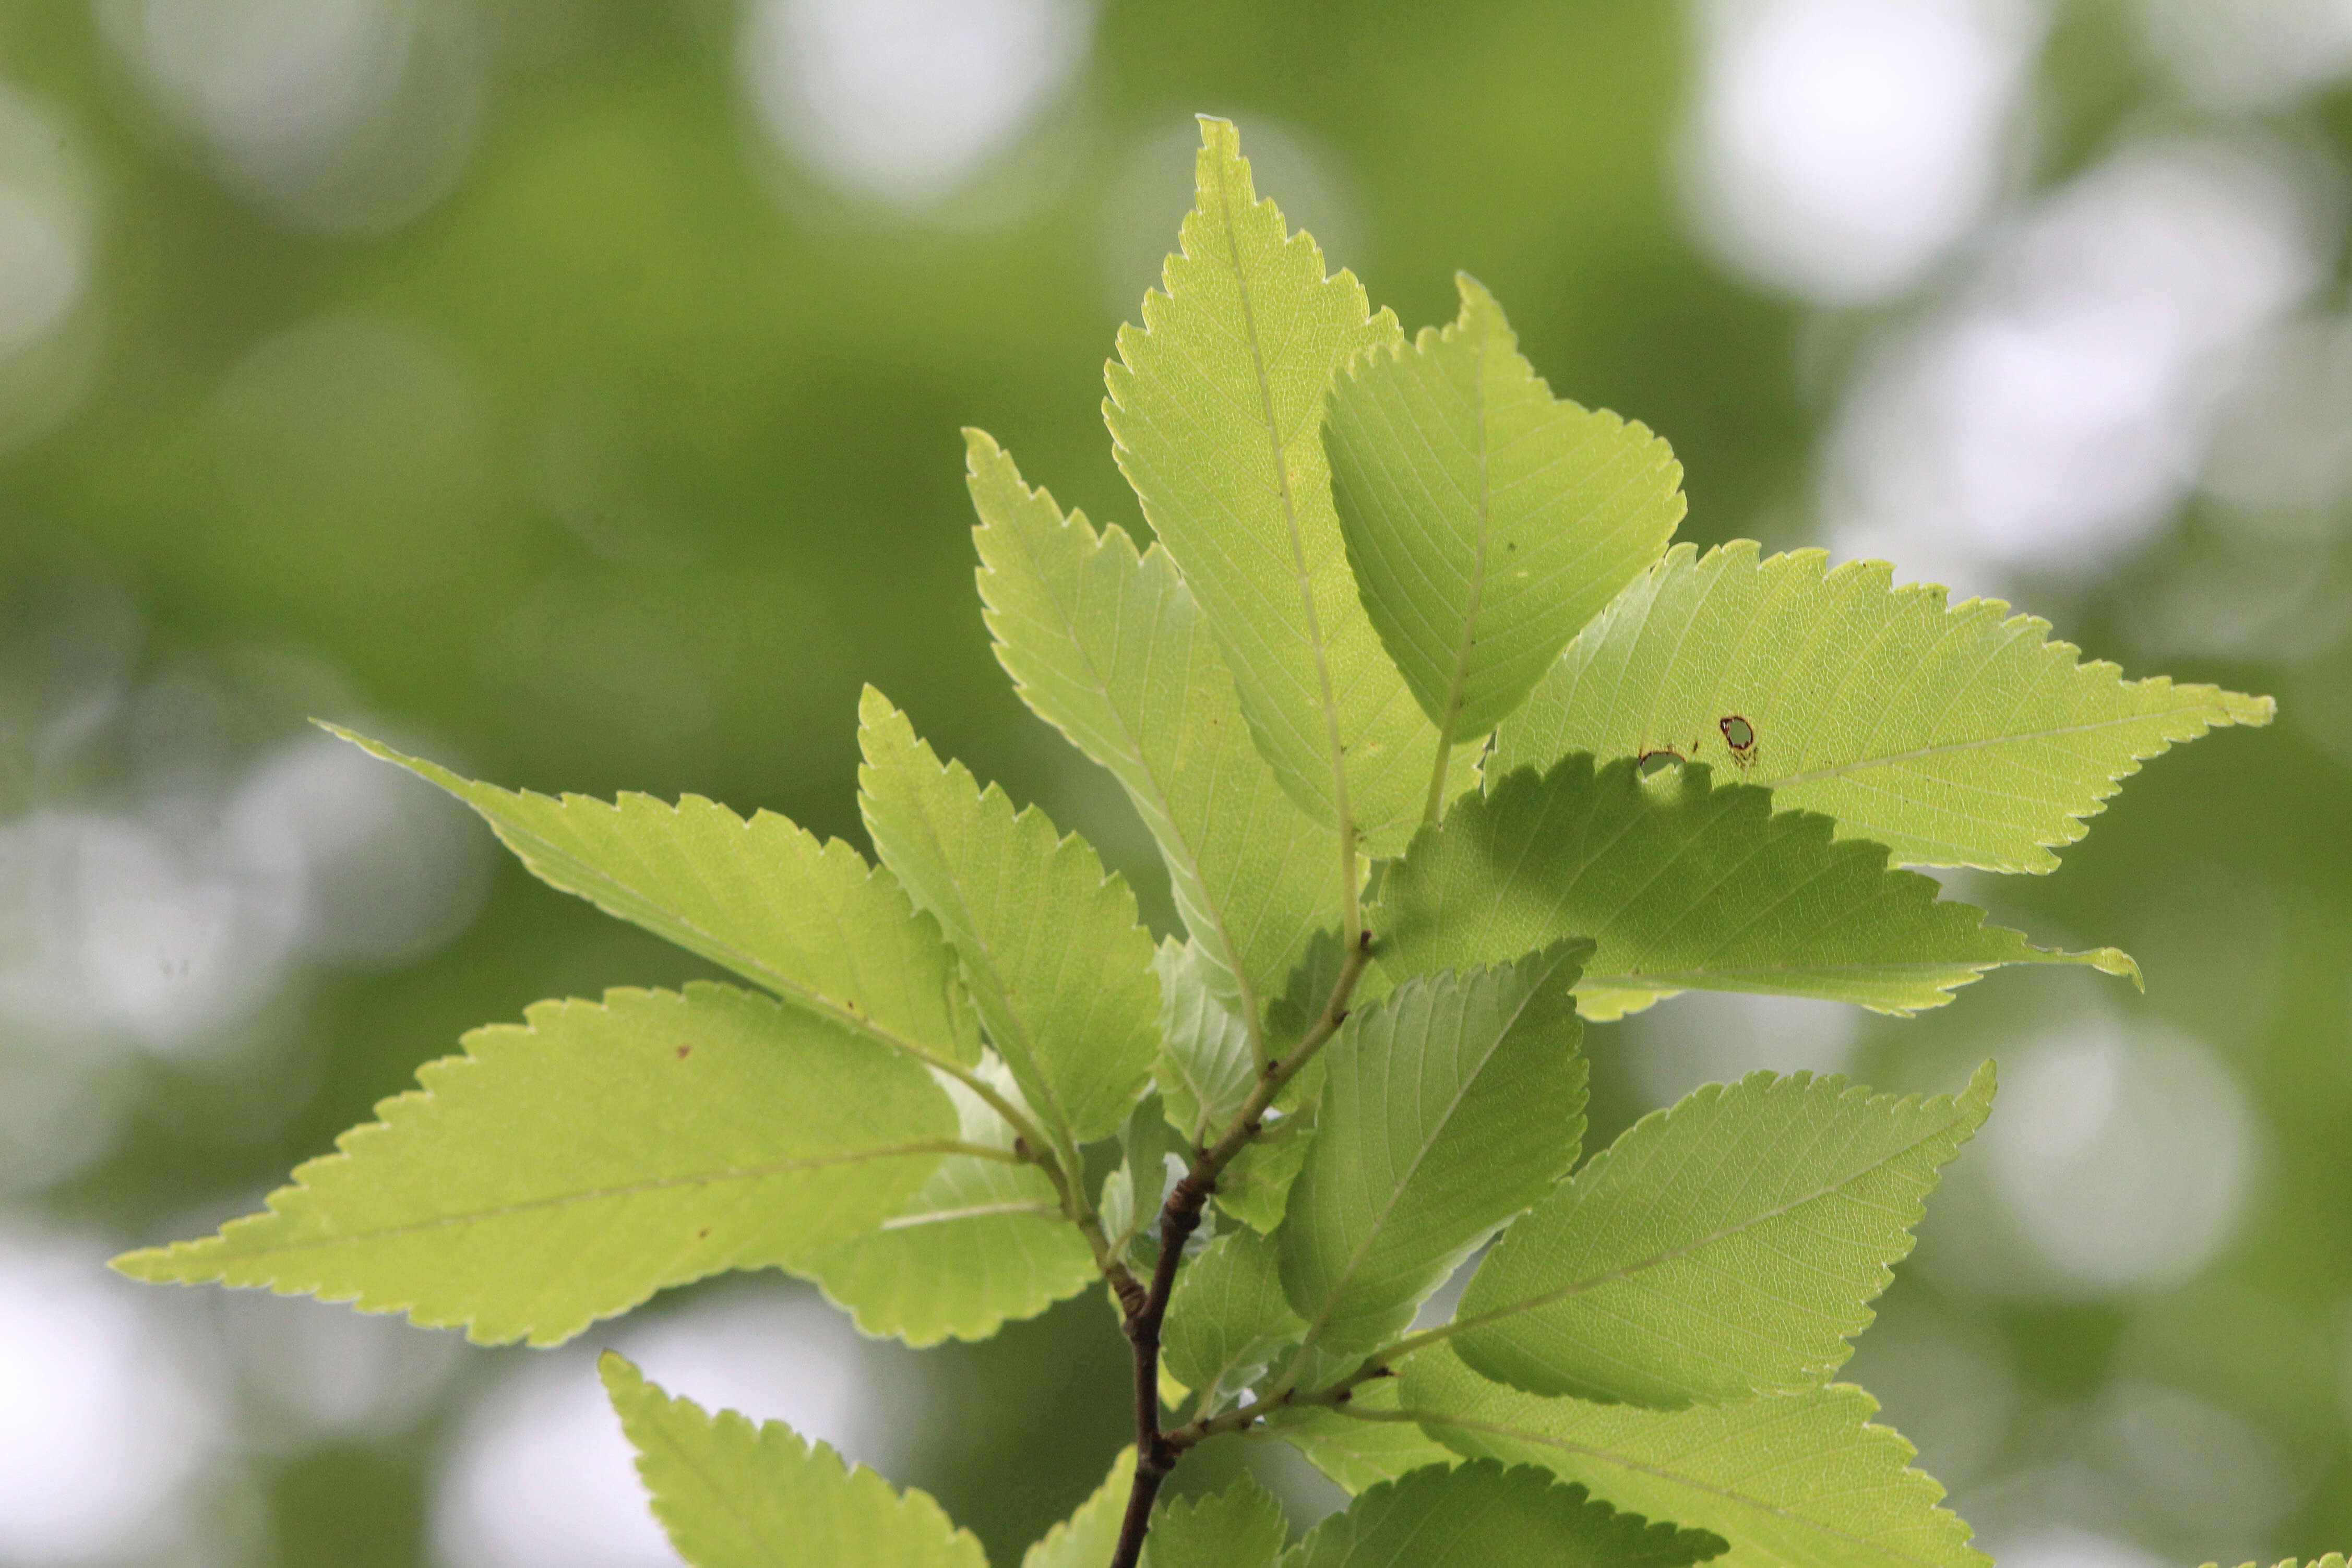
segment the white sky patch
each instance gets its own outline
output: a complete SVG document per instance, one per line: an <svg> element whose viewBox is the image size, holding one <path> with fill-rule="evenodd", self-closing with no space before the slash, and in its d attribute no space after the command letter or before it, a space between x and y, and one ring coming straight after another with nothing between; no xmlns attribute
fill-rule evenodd
<svg viewBox="0 0 2352 1568"><path fill-rule="evenodd" d="M1850 385L1823 455L1823 504L1837 556L1887 556L1963 591L1994 591L2015 570L2087 571L2139 542L2167 520L2200 474L2215 403L2215 365L2292 310L2321 279L2325 259L2304 183L2284 156L2263 147L2179 141L2130 148L2058 191L1998 236L1979 273L1947 304L1895 336Z"/></svg>
<svg viewBox="0 0 2352 1568"><path fill-rule="evenodd" d="M889 1472L902 1427L874 1359L883 1353L814 1292L746 1286L554 1353L518 1357L468 1414L445 1466L433 1504L433 1542L440 1568L675 1568L677 1558L651 1515L625 1439L594 1367L599 1344L617 1349L669 1394L689 1396L707 1410L737 1409L757 1421L782 1419L805 1438L831 1443L848 1458ZM887 1375L895 1385L908 1375L898 1366Z"/></svg>
<svg viewBox="0 0 2352 1568"><path fill-rule="evenodd" d="M37 1230L0 1215L0 1561L24 1568L126 1560L147 1550L176 1556L193 1546L186 1489L218 1455L222 1416L205 1377L199 1343L180 1331L165 1298L104 1270L110 1249L96 1239Z"/></svg>
<svg viewBox="0 0 2352 1568"><path fill-rule="evenodd" d="M1805 998L1731 993L1694 992L1673 998L1626 1021L1627 1043L1636 1081L1653 1105L1670 1105L1705 1083L1734 1082L1753 1071L1836 1073L1847 1070L1859 1043L1862 1014L1847 1004Z"/></svg>
<svg viewBox="0 0 2352 1568"><path fill-rule="evenodd" d="M2146 1291L2178 1284L2203 1270L2232 1238L2251 1191L2263 1134L2254 1107L2231 1071L2211 1049L2182 1034L2096 1020L2005 1052L1999 1107L1980 1136L1992 1183L2025 1248L2026 1260L2042 1291L2061 1296Z"/></svg>
<svg viewBox="0 0 2352 1568"><path fill-rule="evenodd" d="M2260 112L2287 108L2352 72L2352 0L2139 0L2139 17L2146 49L2179 89L2199 106L2226 113Z"/></svg>
<svg viewBox="0 0 2352 1568"><path fill-rule="evenodd" d="M1086 0L753 0L746 12L740 47L740 75L760 123L781 148L837 188L903 208L925 208L954 193L1015 145L1083 66L1091 41L1094 16Z"/></svg>
<svg viewBox="0 0 2352 1568"><path fill-rule="evenodd" d="M1980 220L2000 193L2026 76L2044 23L2040 5L2026 0L1709 0L1698 7L1698 87L1681 149L1685 203L1696 234L1731 269L1760 284L1820 304L1852 305L1884 298L1910 287Z"/></svg>
<svg viewBox="0 0 2352 1568"><path fill-rule="evenodd" d="M263 211L291 226L334 233L375 234L397 227L433 205L454 185L468 163L487 97L482 54L467 8L439 0L101 0L99 15L108 38L136 72L166 118L202 144L221 181Z"/></svg>

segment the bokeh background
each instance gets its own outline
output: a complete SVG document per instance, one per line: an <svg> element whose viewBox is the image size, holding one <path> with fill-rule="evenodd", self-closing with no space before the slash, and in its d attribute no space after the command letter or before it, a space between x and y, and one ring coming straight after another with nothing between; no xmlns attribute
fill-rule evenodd
<svg viewBox="0 0 2352 1568"><path fill-rule="evenodd" d="M1661 430L1687 465L1691 536L1892 557L1910 575L2025 603L2098 657L2280 695L2281 721L2154 761L2049 879L1954 879L2042 940L2124 945L2147 967L2147 996L2082 972L1997 976L1917 1022L1732 998L1686 998L1591 1035L1603 1134L1699 1082L1759 1066L1845 1069L1886 1086L1951 1088L1985 1054L2005 1069L1995 1123L1958 1166L1854 1365L2004 1563L2050 1568L2233 1563L2352 1546L2352 346L2345 285L2352 11L2346 0L1517 0L1455 5L1117 0L10 0L0 7L0 1563L626 1568L667 1563L589 1368L607 1343L698 1397L783 1418L936 1493L1004 1563L1093 1487L1125 1431L1120 1343L1098 1298L930 1355L862 1342L810 1291L772 1278L681 1292L562 1352L493 1351L310 1302L131 1287L100 1260L239 1212L469 1029L545 997L683 979L692 962L533 883L433 792L305 728L311 714L348 720L480 776L548 789L698 791L854 839L855 695L877 683L942 747L1099 841L1168 922L1142 833L1110 786L1020 708L992 661L973 594L958 426L985 425L1066 502L1138 528L1098 417L1100 366L1187 206L1193 111L1234 115L1267 190L1412 327L1451 315L1455 267L1493 287L1554 386ZM1257 1464L1307 1516L1337 1495L1277 1449L1188 1466L1188 1486Z"/></svg>

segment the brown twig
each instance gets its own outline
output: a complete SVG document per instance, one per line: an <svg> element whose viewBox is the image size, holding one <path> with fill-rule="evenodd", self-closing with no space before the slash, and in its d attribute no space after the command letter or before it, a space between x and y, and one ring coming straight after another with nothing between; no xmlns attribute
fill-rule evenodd
<svg viewBox="0 0 2352 1568"><path fill-rule="evenodd" d="M1244 1104L1217 1143L1198 1151L1190 1169L1170 1193L1160 1215L1160 1251L1148 1291L1140 1291L1131 1278L1110 1277L1119 1299L1133 1357L1137 1466L1120 1535L1108 1568L1137 1568L1160 1487L1184 1450L1211 1433L1183 1427L1184 1440L1175 1441L1159 1427L1159 1375L1162 1326L1185 1245L1197 1229L1222 1170L1263 1130L1265 1113L1288 1082L1336 1034L1347 1018L1349 998L1372 956L1370 932L1358 933L1323 1009L1298 1046L1282 1060L1268 1062Z"/></svg>

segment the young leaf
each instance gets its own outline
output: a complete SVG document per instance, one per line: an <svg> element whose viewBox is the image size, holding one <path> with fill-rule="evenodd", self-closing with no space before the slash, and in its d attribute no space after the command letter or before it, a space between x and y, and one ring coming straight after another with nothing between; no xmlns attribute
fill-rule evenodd
<svg viewBox="0 0 2352 1568"><path fill-rule="evenodd" d="M1098 1214L1115 1247L1122 1247L1153 1223L1170 1178L1166 1160L1179 1148L1176 1134L1158 1097L1149 1092L1134 1107L1120 1132L1121 1161L1104 1179Z"/></svg>
<svg viewBox="0 0 2352 1568"><path fill-rule="evenodd" d="M1167 1367L1187 1387L1201 1391L1202 1414L1213 1413L1226 1397L1253 1383L1279 1348L1298 1339L1307 1326L1291 1309L1282 1288L1275 1243L1245 1227L1220 1237L1179 1273L1166 1317L1161 1343Z"/></svg>
<svg viewBox="0 0 2352 1568"><path fill-rule="evenodd" d="M1843 1363L1911 1237L1941 1168L1983 1122L1995 1089L1991 1063L1986 1063L1959 1097L1875 1095L1838 1077L1751 1075L1736 1085L1710 1085L1639 1123L1515 1227L1479 1267L1460 1305L1453 1344L1473 1370L1529 1392L1675 1408L1814 1387Z"/></svg>
<svg viewBox="0 0 2352 1568"><path fill-rule="evenodd" d="M1131 1446L1118 1455L1105 1481L1067 1520L1055 1525L1046 1535L1030 1546L1022 1560L1022 1568L1106 1568L1116 1547L1134 1476L1137 1457Z"/></svg>
<svg viewBox="0 0 2352 1568"><path fill-rule="evenodd" d="M466 1036L467 1053L420 1068L418 1090L381 1103L376 1122L343 1134L336 1154L304 1164L263 1213L231 1221L215 1237L126 1254L115 1266L140 1280L251 1287L355 1302L362 1312L404 1311L423 1327L463 1325L477 1343L557 1343L668 1287L727 1270L801 1264L896 1213L956 1145L957 1120L948 1098L922 1068L803 1011L726 986L698 982L683 993L612 990L603 1002L543 1002L529 1009L527 1025L487 1027Z"/></svg>
<svg viewBox="0 0 2352 1568"><path fill-rule="evenodd" d="M1097 537L1081 512L1064 516L1048 493L1027 488L1011 460L982 432L967 431L971 491L983 525L973 531L982 564L977 577L997 655L1030 707L1118 779L1159 844L1180 912L1218 997L1247 1025L1299 960L1312 934L1342 919L1336 840L1302 815L1251 743L1230 673L1182 578L1163 549L1139 554L1127 533L1113 526Z"/></svg>
<svg viewBox="0 0 2352 1568"><path fill-rule="evenodd" d="M2131 683L2109 662L2081 663L2078 647L2048 640L2050 623L1985 599L1947 608L1945 590L1926 584L1894 588L1888 564L1858 560L1825 571L1826 553L1813 549L1759 559L1758 545L1742 540L1698 557L1681 545L1581 632L1496 737L1496 770L1548 766L1570 750L1618 757L1670 749L1687 759L1730 760L1748 781L1774 788L1779 806L1820 811L1836 819L1840 834L1889 844L1895 862L2042 873L2142 760L2222 725L2270 723L2273 700L2158 678Z"/></svg>
<svg viewBox="0 0 2352 1568"><path fill-rule="evenodd" d="M1087 1287L1098 1275L1084 1237L1065 1219L1051 1183L1039 1169L973 1155L949 1155L914 1198L874 1231L816 1256L796 1270L819 1283L828 1299L852 1312L861 1333L926 1347L950 1337L970 1341L992 1337L1006 1321L1026 1320ZM962 1083L947 1079L942 1085L955 1103L965 1144L1011 1152L1015 1137L1006 1122ZM1018 1091L992 1056L982 1069L999 1091L1017 1100Z"/></svg>
<svg viewBox="0 0 2352 1568"><path fill-rule="evenodd" d="M1456 274L1461 314L1444 332L1425 328L1411 345L1372 349L1335 378L1325 430L1336 507L1367 611L1423 710L1446 743L1483 736L1518 706L1574 634L1658 557L1685 512L1680 467L1664 441L1612 413L1558 400L1520 353L1500 306L1467 274Z"/></svg>
<svg viewBox="0 0 2352 1568"><path fill-rule="evenodd" d="M1320 434L1324 393L1335 369L1360 350L1402 339L1392 314L1371 314L1362 287L1349 272L1326 277L1322 254L1307 235L1291 235L1273 202L1258 200L1232 124L1205 117L1196 169L1197 200L1157 289L1143 300L1143 329L1122 326L1105 405L1116 457L1164 548L1175 558L1231 667L1255 742L1295 800L1321 825L1353 829L1374 854L1394 853L1419 818L1438 742L1365 613L1345 557Z"/></svg>
<svg viewBox="0 0 2352 1568"><path fill-rule="evenodd" d="M1711 1530L1730 1541L1729 1568L1990 1568L1990 1560L1971 1546L1969 1526L1940 1505L1944 1488L1911 1465L1916 1450L1893 1429L1870 1423L1877 1403L1859 1387L1835 1384L1800 1395L1664 1412L1528 1395L1480 1378L1441 1345L1408 1359L1402 1373L1402 1405L1424 1418L1421 1429L1466 1458L1541 1465L1617 1505Z"/></svg>
<svg viewBox="0 0 2352 1568"><path fill-rule="evenodd" d="M921 1057L969 1066L980 1058L979 1031L954 978L954 961L932 919L917 913L894 879L838 840L823 842L780 815L761 810L746 821L720 804L690 795L672 806L641 794L624 794L613 803L570 794L559 799L479 783L330 725L332 733L441 787L477 810L535 874L813 1011Z"/></svg>
<svg viewBox="0 0 2352 1568"><path fill-rule="evenodd" d="M1318 1523L1284 1561L1284 1568L1678 1568L1721 1554L1727 1542L1706 1531L1653 1523L1591 1500L1583 1487L1559 1484L1544 1469L1480 1461L1448 1469L1423 1469L1361 1492L1346 1510Z"/></svg>
<svg viewBox="0 0 2352 1568"><path fill-rule="evenodd" d="M1572 994L1584 944L1559 945L1515 965L1412 980L1378 1005L1352 1014L1330 1049L1318 1131L1276 1239L1284 1285L1313 1343L1330 1352L1371 1349L1411 1321L1415 1307L1497 1228L1541 1199L1578 1157L1587 1089Z"/></svg>
<svg viewBox="0 0 2352 1568"><path fill-rule="evenodd" d="M1161 994L1161 1047L1153 1070L1166 1116L1190 1147L1214 1141L1237 1114L1257 1081L1246 1025L1218 1000L1207 973L1211 967L1195 942L1179 943L1168 938L1162 942L1154 961Z"/></svg>
<svg viewBox="0 0 2352 1568"><path fill-rule="evenodd" d="M1316 1134L1312 1126L1299 1126L1278 1138L1245 1146L1219 1176L1216 1207L1260 1233L1271 1235L1285 1220L1292 1190Z"/></svg>
<svg viewBox="0 0 2352 1568"><path fill-rule="evenodd" d="M1270 1414L1267 1424L1270 1429L1299 1449L1316 1469L1351 1495L1431 1465L1452 1467L1462 1458L1400 1414L1399 1380L1391 1378L1359 1385L1343 1407L1295 1406Z"/></svg>
<svg viewBox="0 0 2352 1568"><path fill-rule="evenodd" d="M1287 1542L1287 1525L1279 1502L1250 1476L1244 1473L1222 1492L1188 1501L1161 1502L1151 1522L1142 1560L1146 1568L1273 1568Z"/></svg>
<svg viewBox="0 0 2352 1568"><path fill-rule="evenodd" d="M1887 870L1884 848L1862 841L1832 842L1832 821L1812 812L1775 811L1768 790L1715 783L1698 764L1643 779L1631 758L1600 768L1580 752L1540 777L1524 768L1456 804L1440 830L1425 831L1387 874L1376 919L1382 962L1402 975L1505 959L1570 935L1596 940L1579 995L1622 1004L1622 995L1696 988L1820 997L1899 1014L1944 1004L1952 989L2002 964L2079 963L2138 978L2129 957L2111 948L2074 955L2032 947L2014 931L1985 925L1981 910L1937 898L1938 884L1918 873Z"/></svg>
<svg viewBox="0 0 2352 1568"><path fill-rule="evenodd" d="M1119 1125L1143 1086L1155 1056L1159 1005L1151 938L1138 923L1134 901L1122 879L1106 874L1093 849L1076 834L1063 836L1035 807L1018 812L994 785L983 792L961 763L941 764L903 716L869 686L861 699L860 806L877 852L923 909L938 918L958 953L990 1037L1034 1109L1076 1144L1100 1138Z"/></svg>
<svg viewBox="0 0 2352 1568"><path fill-rule="evenodd" d="M626 1437L637 1451L636 1469L652 1496L653 1509L680 1556L696 1568L766 1568L787 1562L798 1568L987 1568L985 1552L971 1532L956 1529L933 1499L918 1490L897 1491L871 1469L846 1466L836 1452L822 1443L812 1445L777 1420L756 1427L741 1414L723 1410L714 1418L688 1399L669 1397L617 1354L606 1352L598 1366Z"/></svg>

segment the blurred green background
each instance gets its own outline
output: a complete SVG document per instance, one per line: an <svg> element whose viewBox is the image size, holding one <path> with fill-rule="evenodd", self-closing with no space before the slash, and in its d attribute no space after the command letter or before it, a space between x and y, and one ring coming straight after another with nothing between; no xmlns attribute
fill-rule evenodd
<svg viewBox="0 0 2352 1568"><path fill-rule="evenodd" d="M2341 243L2352 132L2352 7L2338 0L1520 0L1458 6L1060 0L18 0L0 5L0 1563L630 1568L671 1561L638 1502L587 1358L616 1343L674 1387L793 1422L933 1492L1005 1563L1093 1487L1125 1433L1120 1343L1098 1298L938 1354L863 1343L809 1291L774 1280L686 1291L560 1353L492 1352L310 1302L138 1290L101 1271L104 1256L237 1213L471 1028L549 996L682 979L693 963L532 882L432 794L303 728L325 715L509 785L708 795L856 840L854 701L876 683L940 747L1102 844L1164 928L1171 906L1118 793L1018 705L992 660L972 589L959 426L985 426L1066 503L1140 530L1099 420L1100 368L1188 205L1194 111L1235 117L1261 183L1412 328L1450 317L1457 267L1493 287L1555 389L1654 425L1686 464L1690 538L1821 546L2031 607L2098 658L2281 696L2281 722L2152 762L2050 879L1953 879L2040 940L2123 945L2147 967L2147 995L2076 973L1999 976L1914 1023L1743 998L1686 998L1592 1033L1601 1136L1698 1082L1759 1067L1843 1069L1885 1086L1952 1088L1986 1054L2004 1067L1994 1125L1960 1163L1854 1366L2005 1563L2101 1568L2311 1555L2352 1544L2352 386ZM1264 1448L1188 1466L1187 1487L1255 1463L1307 1514L1337 1494Z"/></svg>

